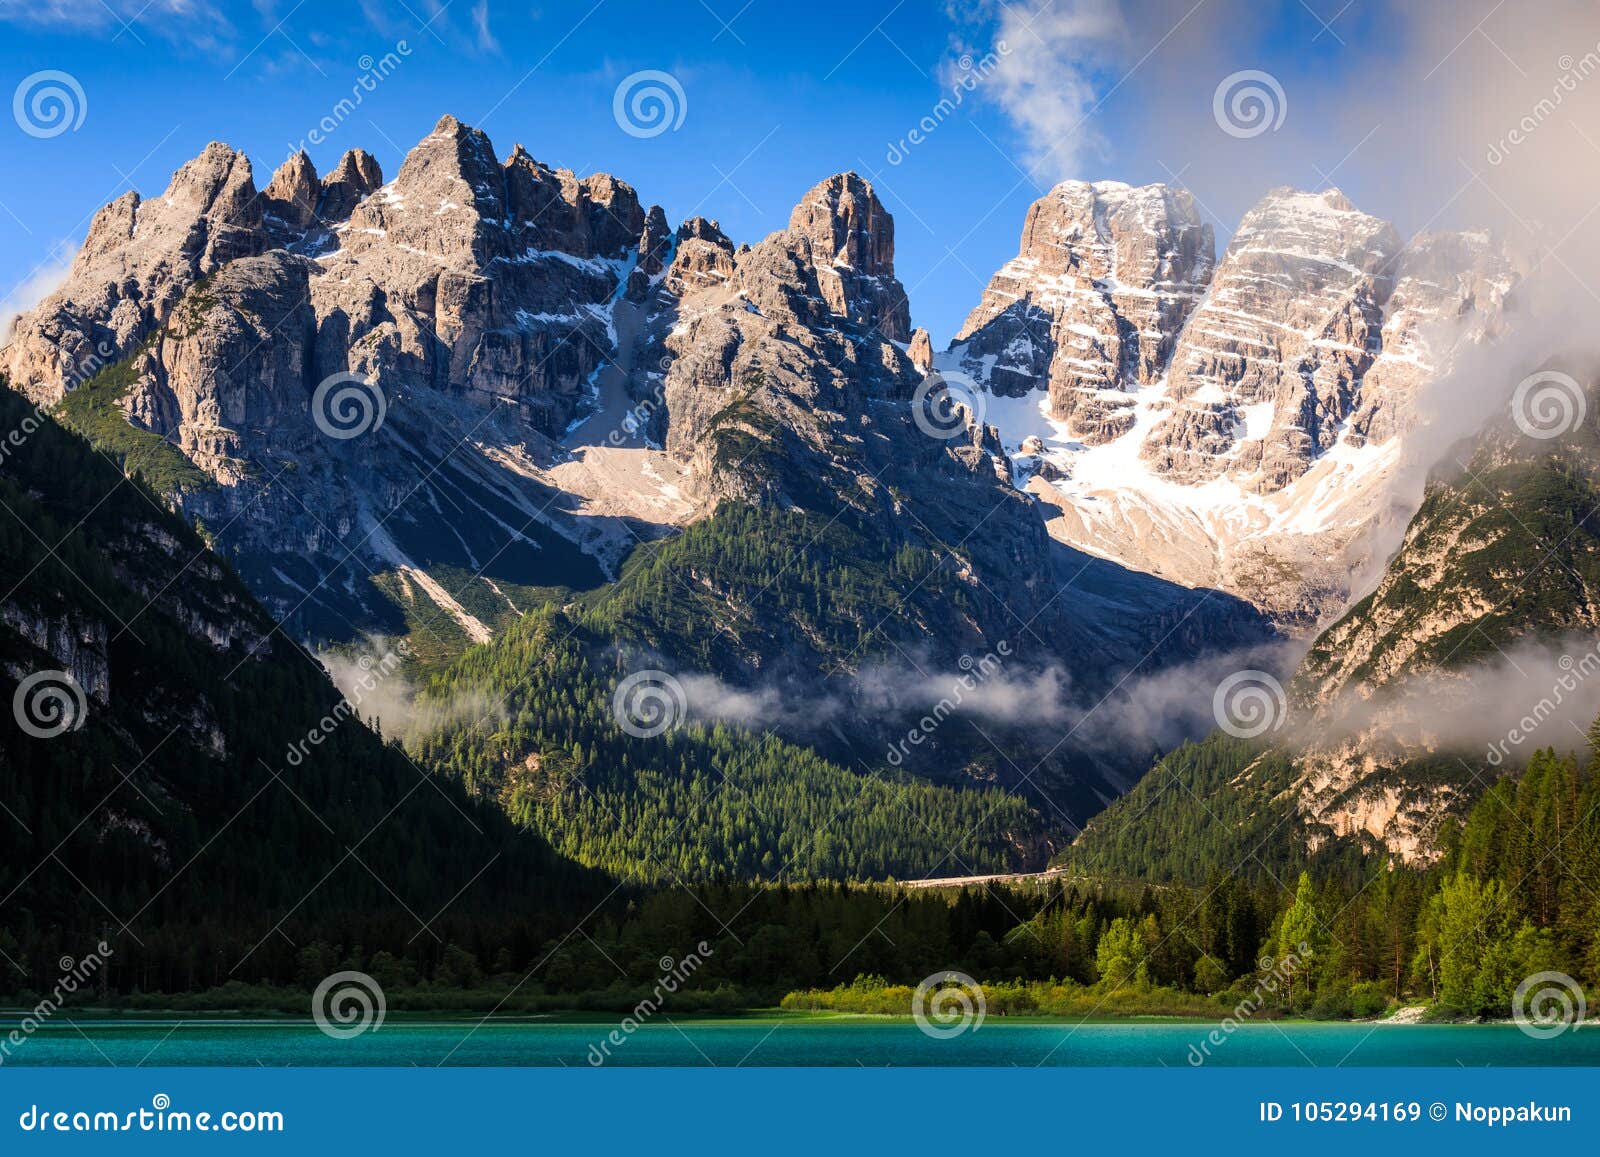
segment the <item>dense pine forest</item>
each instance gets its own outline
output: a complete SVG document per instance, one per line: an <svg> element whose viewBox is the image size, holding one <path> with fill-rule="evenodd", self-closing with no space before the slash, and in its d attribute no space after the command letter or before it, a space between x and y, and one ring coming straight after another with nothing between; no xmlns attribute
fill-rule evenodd
<svg viewBox="0 0 1600 1157"><path fill-rule="evenodd" d="M471 793L499 800L510 816L540 832L569 856L634 881L912 878L1020 867L1044 845L1043 825L1029 802L996 788L954 789L899 775L850 770L792 742L724 725L688 725L646 739L629 736L615 722L612 689L627 671L614 656L610 670L591 657L604 651L594 631L562 612L547 608L511 624L492 646L474 649L429 682L419 707L423 718L458 704L449 723L425 733L413 746L420 762L460 778Z"/></svg>
<svg viewBox="0 0 1600 1157"><path fill-rule="evenodd" d="M1403 1004L1430 1005L1437 1016L1506 1016L1517 984L1534 973L1560 969L1587 985L1600 982L1600 777L1580 771L1575 760L1546 750L1518 778L1500 781L1475 806L1445 860L1425 871L1346 861L1279 880L1267 871L1220 873L1198 885L1062 877L1043 883L910 891L889 885L735 883L627 891L583 924L583 932L520 942L479 925L456 925L457 940L378 948L373 928L276 949L218 988L200 973L153 975L119 952L105 978L105 1001L132 1007L233 1007L300 1011L307 989L334 968L361 968L380 980L396 1010L628 1009L653 987L663 958L679 958L704 940L711 952L674 1004L681 1011L786 1007L904 1015L912 987L931 975L955 969L982 980L991 1014L1088 1016L1148 1013L1208 1016L1248 1003L1272 1014L1333 1018L1370 1017ZM28 964L27 980L13 979L12 995L23 1000L52 976L53 961L41 946L8 933L0 947Z"/></svg>
<svg viewBox="0 0 1600 1157"><path fill-rule="evenodd" d="M56 979L59 957L80 957L103 939L114 948L116 965L104 980L123 992L205 990L236 977L291 979L300 946L326 936L399 952L426 946L429 971L450 939L471 943L491 957L502 948L521 958L605 898L614 885L601 874L566 859L492 806L421 770L405 752L353 720L317 660L280 634L228 567L136 477L0 388L0 428L26 433L7 442L0 460L0 657L6 717L0 748L0 952L0 992ZM63 666L65 654L81 700L57 677L56 715L42 688L31 697L21 681Z"/></svg>

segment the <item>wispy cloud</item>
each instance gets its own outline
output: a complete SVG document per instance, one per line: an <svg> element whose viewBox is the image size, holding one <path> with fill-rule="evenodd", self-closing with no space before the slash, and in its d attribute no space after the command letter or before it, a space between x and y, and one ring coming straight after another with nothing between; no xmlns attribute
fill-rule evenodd
<svg viewBox="0 0 1600 1157"><path fill-rule="evenodd" d="M0 21L23 27L67 30L97 35L146 37L153 34L169 40L210 40L233 35L233 26L222 10L208 0L31 0L27 3L0 5Z"/></svg>
<svg viewBox="0 0 1600 1157"><path fill-rule="evenodd" d="M1115 82L1115 67L1126 57L1130 41L1128 22L1118 0L1030 0L1026 3L991 4L984 1L966 11L967 18L988 19L996 49L1003 44L1006 50L983 91L1006 113L1023 139L1024 160L1037 179L1048 182L1067 176L1079 176L1105 156L1106 142L1094 123L1100 101Z"/></svg>
<svg viewBox="0 0 1600 1157"><path fill-rule="evenodd" d="M63 238L53 245L47 258L20 282L9 289L0 301L0 345L9 340L12 326L18 316L30 311L65 280L77 249L77 243Z"/></svg>
<svg viewBox="0 0 1600 1157"><path fill-rule="evenodd" d="M500 45L493 35L490 27L488 0L479 0L471 9L472 24L476 35L477 46L482 52L495 53L500 52Z"/></svg>

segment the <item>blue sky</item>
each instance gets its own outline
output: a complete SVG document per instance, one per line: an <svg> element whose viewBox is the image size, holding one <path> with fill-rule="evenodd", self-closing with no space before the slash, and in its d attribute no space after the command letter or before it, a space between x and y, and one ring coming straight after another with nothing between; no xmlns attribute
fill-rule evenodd
<svg viewBox="0 0 1600 1157"><path fill-rule="evenodd" d="M1377 0L1295 0L1282 4L1220 0L988 0L952 6L940 0L677 0L239 0L0 0L5 92L44 69L68 72L83 92L83 123L51 137L31 136L7 119L0 177L0 293L25 301L60 264L60 245L76 246L94 210L130 187L157 196L173 170L215 138L247 151L263 187L276 166L356 85L366 62L394 53L400 64L310 154L324 172L347 147L368 148L392 177L404 152L446 111L485 129L503 156L518 142L551 165L616 173L676 221L694 212L717 218L736 241L753 241L784 224L790 207L813 182L848 168L869 176L897 220L899 274L910 290L914 315L943 346L1016 243L1028 204L1060 176L1187 183L1223 233L1274 183L1321 187L1327 173L1364 207L1414 226L1364 119L1340 115L1329 96L1398 37ZM1244 141L1224 133L1213 118L1212 93L1222 77L1242 68L1266 70L1287 90L1286 128ZM644 69L670 73L685 94L682 126L647 139L621 131L612 104L622 79ZM1002 38L1009 50L922 142L889 154L964 76L976 78Z"/></svg>

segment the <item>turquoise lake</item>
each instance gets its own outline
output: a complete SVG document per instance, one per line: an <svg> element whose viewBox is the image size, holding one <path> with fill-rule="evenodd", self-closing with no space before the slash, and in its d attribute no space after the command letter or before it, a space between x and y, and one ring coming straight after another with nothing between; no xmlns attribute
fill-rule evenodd
<svg viewBox="0 0 1600 1157"><path fill-rule="evenodd" d="M994 1020L953 1039L932 1039L910 1022L753 1020L650 1022L600 1054L616 1022L394 1022L350 1039L332 1039L308 1022L189 1022L151 1019L50 1024L0 1055L5 1065L145 1066L590 1066L598 1056L605 1066L1192 1066L1199 1057L1206 1066L1600 1066L1600 1031L1576 1028L1551 1039L1533 1039L1514 1026L1406 1026L1363 1024L1246 1024L1215 1045L1206 1043L1216 1024L1093 1023L1076 1025ZM0 1037L17 1022L9 1018L0 1021Z"/></svg>

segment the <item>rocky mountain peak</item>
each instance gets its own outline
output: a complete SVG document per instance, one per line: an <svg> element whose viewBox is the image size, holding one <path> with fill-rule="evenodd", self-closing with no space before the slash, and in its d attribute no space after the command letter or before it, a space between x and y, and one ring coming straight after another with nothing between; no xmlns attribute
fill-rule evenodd
<svg viewBox="0 0 1600 1157"><path fill-rule="evenodd" d="M812 188L790 213L789 231L808 237L821 258L834 264L848 266L867 274L893 273L894 241L893 221L868 182L852 171L832 176Z"/></svg>
<svg viewBox="0 0 1600 1157"><path fill-rule="evenodd" d="M141 203L138 231L169 228L186 232L182 246L208 270L235 258L260 252L263 246L262 212L249 158L224 144L212 141L196 158L178 169L163 197L155 204Z"/></svg>
<svg viewBox="0 0 1600 1157"><path fill-rule="evenodd" d="M53 401L92 373L125 356L160 323L190 284L233 260L261 253L270 245L249 159L226 145L213 141L196 157L178 169L162 197L148 200L131 191L99 210L65 282L28 315L19 319L4 352L3 365L13 385L37 401Z"/></svg>
<svg viewBox="0 0 1600 1157"><path fill-rule="evenodd" d="M379 162L363 148L353 148L346 151L324 183L343 182L364 186L371 192L382 185L383 179Z"/></svg>
<svg viewBox="0 0 1600 1157"><path fill-rule="evenodd" d="M904 342L910 337L909 305L903 288L894 273L894 222L868 182L852 171L830 177L812 188L791 212L788 234L808 241L817 267L819 287L831 310L859 324L874 327L889 339Z"/></svg>
<svg viewBox="0 0 1600 1157"><path fill-rule="evenodd" d="M498 221L503 217L503 186L500 164L488 135L448 114L404 158L393 186L396 196L416 195L421 198L438 197L437 207L469 208L481 218Z"/></svg>
<svg viewBox="0 0 1600 1157"><path fill-rule="evenodd" d="M263 194L266 202L266 213L269 225L282 225L290 232L302 234L315 222L322 192L321 183L311 158L302 150L285 161L274 174Z"/></svg>
<svg viewBox="0 0 1600 1157"><path fill-rule="evenodd" d="M1518 278L1513 261L1485 234L1429 234L1404 246L1390 223L1361 212L1340 190L1273 189L1246 214L1222 259L1213 266L1211 236L1188 193L1168 187L1068 180L1030 208L1017 257L1002 266L938 368L967 373L994 397L988 415L1026 488L1054 511L1050 532L1063 542L1184 583L1241 594L1286 624L1311 626L1349 597L1350 576L1376 564L1373 529L1405 516L1391 504L1390 483L1403 457L1397 440L1415 423L1415 397L1463 351L1499 331L1503 306Z"/></svg>
<svg viewBox="0 0 1600 1157"><path fill-rule="evenodd" d="M1181 481L1199 482L1226 474L1269 492L1283 488L1331 448L1360 402L1361 381L1380 350L1384 308L1392 290L1402 243L1392 224L1360 212L1337 189L1314 193L1282 187L1271 192L1246 214L1216 272L1210 292L1174 349L1168 394L1171 414L1145 439L1142 454L1156 469Z"/></svg>
<svg viewBox="0 0 1600 1157"><path fill-rule="evenodd" d="M1187 191L1159 184L1136 187L1113 181L1071 181L1061 182L1031 206L1024 223L1018 255L1001 268L957 335L955 354L963 369L1003 395L1024 394L1042 383L1048 388L1050 413L1082 441L1097 445L1128 431L1133 423L1132 397L1115 396L1152 383L1165 371L1177 334L1209 283L1214 263L1214 238Z"/></svg>
<svg viewBox="0 0 1600 1157"><path fill-rule="evenodd" d="M329 224L347 220L359 202L380 188L384 183L381 168L377 160L364 150L357 148L346 151L334 169L322 182L319 216Z"/></svg>
<svg viewBox="0 0 1600 1157"><path fill-rule="evenodd" d="M672 260L665 280L669 291L678 296L727 284L736 274L735 247L716 222L697 215L682 223L676 231Z"/></svg>
<svg viewBox="0 0 1600 1157"><path fill-rule="evenodd" d="M320 179L311 158L302 150L280 165L262 196L265 222L271 248L289 248L309 242L309 249L325 248L328 232L347 220L358 204L383 185L382 174L376 160L362 149L347 150L329 176Z"/></svg>

